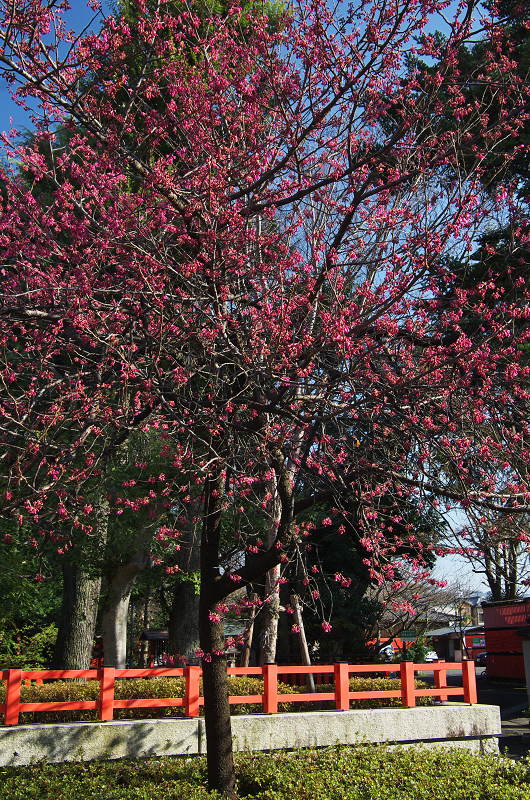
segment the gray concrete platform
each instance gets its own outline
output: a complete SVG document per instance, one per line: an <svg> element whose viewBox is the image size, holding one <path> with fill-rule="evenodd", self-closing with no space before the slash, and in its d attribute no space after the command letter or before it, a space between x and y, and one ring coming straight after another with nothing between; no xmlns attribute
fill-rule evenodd
<svg viewBox="0 0 530 800"><path fill-rule="evenodd" d="M497 752L501 726L499 707L490 705L466 705L462 703L447 703L440 706L367 710L306 712L269 715L248 715L231 717L235 749L259 751L376 743L434 746L458 746L477 752ZM189 756L206 752L204 719L166 720L138 720L29 725L0 728L0 766L26 765L42 759L54 763L80 759L87 760L176 755Z"/></svg>

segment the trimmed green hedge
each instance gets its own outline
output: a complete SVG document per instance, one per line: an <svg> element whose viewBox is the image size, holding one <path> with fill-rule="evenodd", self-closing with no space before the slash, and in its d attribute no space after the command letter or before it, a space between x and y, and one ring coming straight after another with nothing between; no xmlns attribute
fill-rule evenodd
<svg viewBox="0 0 530 800"><path fill-rule="evenodd" d="M400 691L401 687L401 682L399 678L377 677L352 677L349 682L350 691L360 692L369 691L382 691L389 690ZM350 701L350 708L355 709L370 709L394 707L402 707L401 697L396 698L381 698L360 700L360 699ZM424 706L434 705L438 702L436 697L422 697L416 699L417 705ZM326 685L322 684L315 687L317 692L327 692L335 690L333 685ZM415 689L425 689L429 688L428 684L416 678L415 683ZM333 707L332 703L322 703L320 707Z"/></svg>
<svg viewBox="0 0 530 800"><path fill-rule="evenodd" d="M55 681L38 686L21 686L21 702L61 702L99 699L99 681ZM184 697L185 678L129 678L115 681L115 699ZM25 724L98 720L98 710L82 711L63 711L25 712L20 715L20 722ZM114 719L140 719L168 717L172 718L185 716L183 707L114 709ZM400 679L353 677L349 683L351 691L400 690ZM244 676L229 676L231 696L263 695L263 679ZM279 703L279 712L331 709L335 706L330 701L289 703ZM396 707L401 705L400 698L383 698L371 700L351 700L351 708L373 708ZM231 705L232 714L262 713L262 703ZM305 688L278 683L278 694L293 694L306 692ZM433 698L418 698L418 705L431 705L435 702ZM317 692L333 691L333 685L316 685ZM4 702L6 689L0 682L0 702ZM416 680L416 688L425 688L426 684Z"/></svg>
<svg viewBox="0 0 530 800"><path fill-rule="evenodd" d="M21 686L21 702L58 702L99 700L99 681L55 681L39 685ZM164 698L183 698L185 689L185 678L129 678L115 681L115 699ZM98 719L98 709L81 711L61 711L25 712L20 714L19 722L28 724L79 721L93 721ZM114 719L143 719L169 717L185 717L184 707L158 707L150 708L114 709ZM263 680L245 676L234 676L229 678L231 696L258 695L263 694ZM232 715L258 713L263 710L262 703L255 704L235 704L231 706ZM278 683L278 694L286 694L296 692L297 688ZM280 703L279 711L293 711L293 703ZM6 687L0 681L0 704L5 701ZM199 686L202 694L202 678Z"/></svg>
<svg viewBox="0 0 530 800"><path fill-rule="evenodd" d="M341 747L292 753L254 754L244 753L236 756L239 795L241 799L266 800L530 800L530 766L528 762L515 763L508 759L475 755L459 749L436 750L417 748L388 750L381 747L361 746L356 748ZM213 800L221 796L206 791L206 763L204 757L170 758L48 765L41 763L19 768L1 769L1 800L78 800L85 797L96 800Z"/></svg>

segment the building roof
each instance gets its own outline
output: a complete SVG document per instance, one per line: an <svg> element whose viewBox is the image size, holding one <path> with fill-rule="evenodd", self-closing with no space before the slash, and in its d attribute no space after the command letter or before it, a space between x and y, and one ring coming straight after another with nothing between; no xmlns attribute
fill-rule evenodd
<svg viewBox="0 0 530 800"><path fill-rule="evenodd" d="M149 641L156 640L168 640L169 638L168 630L160 629L144 629L141 634L140 639Z"/></svg>
<svg viewBox="0 0 530 800"><path fill-rule="evenodd" d="M483 607L500 606L509 606L516 605L524 603L528 603L530 600L530 596L523 597L519 597L511 600L489 601L482 601L481 604Z"/></svg>
<svg viewBox="0 0 530 800"><path fill-rule="evenodd" d="M449 627L449 626L433 630L427 631L425 635L427 637L451 635L469 634L474 632L483 631L485 626L480 625L478 626L466 626L461 629L457 630L453 627Z"/></svg>

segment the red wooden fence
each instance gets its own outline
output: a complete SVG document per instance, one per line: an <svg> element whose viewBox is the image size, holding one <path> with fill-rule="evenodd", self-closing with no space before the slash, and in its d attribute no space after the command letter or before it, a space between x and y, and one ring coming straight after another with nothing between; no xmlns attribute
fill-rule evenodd
<svg viewBox="0 0 530 800"><path fill-rule="evenodd" d="M345 663L330 665L296 666L281 666L274 664L249 668L237 667L228 669L228 674L264 677L264 694L247 696L230 696L230 704L262 703L264 713L277 713L279 702L311 702L334 701L336 710L348 710L352 699L401 698L403 707L414 707L418 697L432 696L444 701L450 696L463 696L464 703L475 704L477 700L474 661L465 661L461 663L442 662L425 664L403 662L399 665L353 665ZM5 725L18 725L20 713L27 712L98 709L101 721L112 720L115 708L162 707L184 707L187 717L197 717L204 701L200 693L201 668L197 666L182 668L129 669L122 670L106 667L95 670L30 670L12 669L0 672L0 679L7 683L6 702L0 705L0 711L5 717ZM35 680L40 684L43 679L73 679L98 680L100 684L100 700L28 703L20 702L21 682ZM115 699L114 694L115 678L185 677L185 697L179 698ZM334 691L313 693L277 694L278 678L285 675L306 673L333 675ZM349 676L370 673L390 673L399 672L402 687L397 690L365 691L349 691ZM434 672L434 689L415 689L414 674L420 670ZM448 669L462 671L462 687L447 687L446 673Z"/></svg>

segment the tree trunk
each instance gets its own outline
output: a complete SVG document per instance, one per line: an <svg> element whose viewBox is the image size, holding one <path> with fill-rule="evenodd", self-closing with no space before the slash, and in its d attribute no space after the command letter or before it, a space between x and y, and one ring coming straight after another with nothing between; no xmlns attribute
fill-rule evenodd
<svg viewBox="0 0 530 800"><path fill-rule="evenodd" d="M200 632L200 645L205 655L202 662L208 778L208 788L223 793L230 798L237 798L228 688L227 663L225 654L224 625L216 613L216 604L213 598L215 583L220 579L219 552L223 482L220 472L210 477L205 481L203 523L201 542L201 583L199 620Z"/></svg>
<svg viewBox="0 0 530 800"><path fill-rule="evenodd" d="M81 546L63 557L62 569L63 577L63 592L61 612L58 633L52 660L52 669L88 669L91 661L101 584L101 568L97 563L106 541L108 525L108 505L103 500L94 510L92 522L92 535L84 534L86 538L81 542Z"/></svg>
<svg viewBox="0 0 530 800"><path fill-rule="evenodd" d="M208 789L223 792L230 798L237 798L229 700L229 692L227 676L227 663L226 654L218 652L224 645L224 622L215 622L209 619L203 619L201 613L201 640L203 649L208 646L208 655L202 662L205 717L205 727L207 747Z"/></svg>
<svg viewBox="0 0 530 800"><path fill-rule="evenodd" d="M185 532L179 541L179 565L183 578L175 582L174 591L169 623L169 635L168 650L170 655L181 657L187 664L198 664L197 652L200 646L199 635L199 595L192 576L199 569L200 561L200 538L194 521L198 512L197 504L193 503L188 509L188 519L184 521L183 527Z"/></svg>
<svg viewBox="0 0 530 800"><path fill-rule="evenodd" d="M505 600L512 600L517 598L518 580L518 560L519 542L515 541L508 541L505 546L506 548L506 583Z"/></svg>
<svg viewBox="0 0 530 800"><path fill-rule="evenodd" d="M118 565L109 583L102 620L104 665L122 669L126 667L127 633L128 613L131 593L139 573L148 563L147 554L140 550L129 562Z"/></svg>
<svg viewBox="0 0 530 800"><path fill-rule="evenodd" d="M150 622L149 606L150 602L151 587L149 581L146 591L146 595L144 598L144 605L142 619L142 626L144 630L148 630ZM148 641L144 639L141 643L139 661L139 667L144 668L148 666L149 662L149 645Z"/></svg>
<svg viewBox="0 0 530 800"><path fill-rule="evenodd" d="M199 597L194 584L190 581L181 581L175 585L169 623L169 637L168 650L170 655L181 658L186 664L198 664L197 652L200 646L199 629Z"/></svg>
<svg viewBox="0 0 530 800"><path fill-rule="evenodd" d="M267 571L265 585L265 605L261 630L260 653L260 665L276 662L276 658L278 631L278 625L280 609L280 564ZM276 476L272 476L269 486L269 490L272 495L272 506L269 524L267 544L269 548L273 546L276 540L279 521L281 513L281 505L278 493Z"/></svg>
<svg viewBox="0 0 530 800"><path fill-rule="evenodd" d="M241 653L240 666L243 667L248 667L250 662L250 658L252 646L254 624L256 613L256 608L255 604L258 596L254 593L249 597L254 604L251 609L250 617L248 623L244 636L244 641Z"/></svg>
<svg viewBox="0 0 530 800"><path fill-rule="evenodd" d="M486 549L484 554L485 560L485 573L490 589L493 601L503 600L502 593L503 595L498 566L498 559L496 554L492 559L491 552L495 552L493 547L489 553Z"/></svg>
<svg viewBox="0 0 530 800"><path fill-rule="evenodd" d="M302 665L307 666L311 666L311 661L305 633L305 631L300 603L298 596L294 593L290 598L291 605L294 610L294 621L298 628L298 638ZM306 676L306 686L309 692L314 693L315 691L315 687L313 674L309 673Z"/></svg>
<svg viewBox="0 0 530 800"><path fill-rule="evenodd" d="M279 579L280 577L280 566L278 565L267 572L265 586L265 608L263 614L263 619L261 632L260 653L260 665L276 662L276 658L278 629L278 625L280 609Z"/></svg>
<svg viewBox="0 0 530 800"><path fill-rule="evenodd" d="M65 558L62 565L63 579L63 595L58 634L52 660L52 669L64 669L81 670L90 668L97 613L101 584L101 576L94 577L77 564Z"/></svg>
<svg viewBox="0 0 530 800"><path fill-rule="evenodd" d="M139 573L149 565L149 551L156 528L165 507L165 498L158 498L150 509L149 519L136 531L130 551L121 562L110 562L108 568L108 584L102 618L104 652L104 665L122 669L126 668L127 632L128 611L131 593Z"/></svg>

